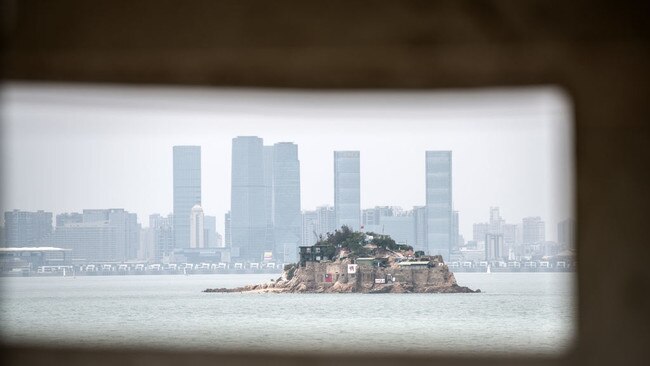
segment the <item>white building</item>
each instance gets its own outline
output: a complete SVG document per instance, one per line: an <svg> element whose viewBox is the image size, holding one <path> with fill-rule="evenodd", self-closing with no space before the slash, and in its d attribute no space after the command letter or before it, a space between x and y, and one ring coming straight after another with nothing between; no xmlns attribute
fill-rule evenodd
<svg viewBox="0 0 650 366"><path fill-rule="evenodd" d="M190 248L205 248L204 219L204 215L203 210L200 205L194 205L191 210L190 221Z"/></svg>

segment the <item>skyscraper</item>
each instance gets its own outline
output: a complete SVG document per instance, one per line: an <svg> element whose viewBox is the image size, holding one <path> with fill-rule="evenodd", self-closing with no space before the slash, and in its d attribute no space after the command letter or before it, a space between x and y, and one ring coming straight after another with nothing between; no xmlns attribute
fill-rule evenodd
<svg viewBox="0 0 650 366"><path fill-rule="evenodd" d="M276 143L273 147L273 219L275 248L274 253L275 258L284 262L295 262L297 259L298 247L301 243L302 237L302 223L300 193L300 163L298 157L298 148L296 144L288 142Z"/></svg>
<svg viewBox="0 0 650 366"><path fill-rule="evenodd" d="M173 193L174 235L176 248L190 248L190 218L191 210L194 205L201 204L201 151L200 146L173 146Z"/></svg>
<svg viewBox="0 0 650 366"><path fill-rule="evenodd" d="M274 192L273 181L274 165L273 156L274 146L263 146L264 192L264 212L266 223L265 243L264 245L267 250L274 250L275 246L274 231Z"/></svg>
<svg viewBox="0 0 650 366"><path fill-rule="evenodd" d="M433 255L441 254L445 260L449 259L449 255L451 247L452 215L452 151L426 151L426 196L427 218L427 253Z"/></svg>
<svg viewBox="0 0 650 366"><path fill-rule="evenodd" d="M204 213L202 207L199 205L194 205L191 210L190 223L190 248L195 249L206 248L205 242L204 221Z"/></svg>
<svg viewBox="0 0 650 366"><path fill-rule="evenodd" d="M334 192L336 223L337 229L345 225L354 230L359 230L361 217L360 204L360 151L334 151Z"/></svg>
<svg viewBox="0 0 650 366"><path fill-rule="evenodd" d="M232 245L232 257L255 262L261 261L264 251L274 249L266 247L267 219L265 207L264 157L263 148L263 140L255 136L240 136L232 139L232 165L230 229L230 234Z"/></svg>

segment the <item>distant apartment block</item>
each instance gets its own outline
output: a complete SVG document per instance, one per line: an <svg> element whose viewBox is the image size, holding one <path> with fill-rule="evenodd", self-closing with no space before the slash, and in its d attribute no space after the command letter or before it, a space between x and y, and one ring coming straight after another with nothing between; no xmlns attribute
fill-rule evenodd
<svg viewBox="0 0 650 366"><path fill-rule="evenodd" d="M477 243L484 243L486 234L489 232L489 223L477 223L473 224L473 231L472 240L476 242Z"/></svg>
<svg viewBox="0 0 650 366"><path fill-rule="evenodd" d="M301 246L310 246L315 244L318 240L318 212L314 210L315 211L302 211L302 235Z"/></svg>
<svg viewBox="0 0 650 366"><path fill-rule="evenodd" d="M346 226L353 230L359 230L361 225L360 192L360 151L334 151L334 203L337 227Z"/></svg>
<svg viewBox="0 0 650 366"><path fill-rule="evenodd" d="M39 246L52 232L52 213L41 211L32 212L16 210L4 212L4 217L5 225L4 229L5 241L5 246L10 247L24 247Z"/></svg>
<svg viewBox="0 0 650 366"><path fill-rule="evenodd" d="M485 260L489 261L507 259L507 252L505 251L503 234L495 233L488 233L484 239L485 243Z"/></svg>
<svg viewBox="0 0 650 366"><path fill-rule="evenodd" d="M451 246L452 228L452 151L426 151L425 155L426 165L426 196L427 218L427 254L434 255L442 255L445 260L449 259Z"/></svg>
<svg viewBox="0 0 650 366"><path fill-rule="evenodd" d="M173 203L175 246L177 248L190 248L190 219L192 207L201 203L201 150L200 146L173 146Z"/></svg>
<svg viewBox="0 0 650 366"><path fill-rule="evenodd" d="M523 245L532 245L544 242L545 240L545 224L540 217L527 217L523 219Z"/></svg>
<svg viewBox="0 0 650 366"><path fill-rule="evenodd" d="M333 206L325 205L323 206L316 207L316 210L318 219L317 234L326 236L327 233L333 233L337 229L335 211Z"/></svg>
<svg viewBox="0 0 650 366"><path fill-rule="evenodd" d="M72 250L72 259L90 261L122 261L137 258L140 241L140 226L137 221L137 216L122 209L89 209L83 211L83 219L81 223L70 223L57 227L49 240L50 245Z"/></svg>
<svg viewBox="0 0 650 366"><path fill-rule="evenodd" d="M146 233L147 237L144 245L146 249L142 252L147 253L152 252L153 260L157 262L162 262L164 258L167 258L171 256L174 250L174 233L173 229L174 225L174 217L172 213L165 217L158 214L153 214L149 216L149 227Z"/></svg>

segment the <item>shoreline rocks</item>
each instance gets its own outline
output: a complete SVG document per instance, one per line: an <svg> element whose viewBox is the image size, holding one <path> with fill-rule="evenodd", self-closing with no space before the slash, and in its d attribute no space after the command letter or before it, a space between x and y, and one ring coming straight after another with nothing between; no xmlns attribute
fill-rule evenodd
<svg viewBox="0 0 650 366"><path fill-rule="evenodd" d="M286 268L281 277L274 281L265 283L234 288L219 288L207 289L202 292L211 293L363 293L376 294L387 293L478 293L482 291L458 285L453 274L443 262L441 258L435 258L428 262L419 262L415 265L406 265L402 262L390 260L383 266L364 266L353 264L351 259L346 258L341 260L322 262L306 262L302 266L292 265Z"/></svg>

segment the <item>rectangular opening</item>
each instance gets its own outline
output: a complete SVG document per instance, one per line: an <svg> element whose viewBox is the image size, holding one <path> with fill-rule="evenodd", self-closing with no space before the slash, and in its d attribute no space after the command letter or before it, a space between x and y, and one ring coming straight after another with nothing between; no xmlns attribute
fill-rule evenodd
<svg viewBox="0 0 650 366"><path fill-rule="evenodd" d="M2 343L23 344L308 353L344 352L418 354L560 354L573 344L576 328L574 169L572 108L566 93L554 87L408 92L330 92L288 90L123 87L61 84L8 84L3 88L2 105ZM429 254L440 254L459 284L481 293L206 293L202 290L276 282L286 265L300 261L300 245L313 262L334 262L314 244L342 225L375 237L388 234L395 242ZM418 280L392 275L378 278L372 268L391 266L359 255L358 269L320 275L323 289L352 277L377 288ZM428 261L411 261L408 271L429 271Z"/></svg>

